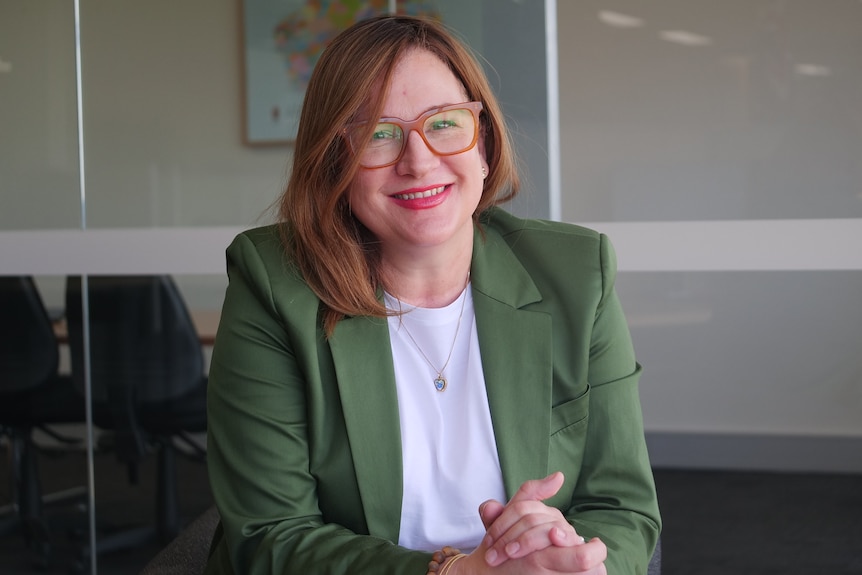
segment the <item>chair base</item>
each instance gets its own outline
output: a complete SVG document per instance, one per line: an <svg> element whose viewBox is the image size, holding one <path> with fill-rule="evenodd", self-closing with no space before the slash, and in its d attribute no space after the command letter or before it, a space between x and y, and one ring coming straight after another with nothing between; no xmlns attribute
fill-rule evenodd
<svg viewBox="0 0 862 575"><path fill-rule="evenodd" d="M0 535L8 535L19 531L32 553L34 565L43 568L49 566L54 560L55 541L53 528L46 515L46 511L66 506L85 505L88 497L87 487L79 486L48 494L42 495L37 462L38 450L29 431L10 428L4 430L8 438L8 444L11 473L12 503L0 507Z"/></svg>
<svg viewBox="0 0 862 575"><path fill-rule="evenodd" d="M106 529L96 536L95 553L97 557L102 555L157 542L163 546L173 540L180 532L182 526L178 506L176 449L169 439L157 442L158 470L156 500L156 525L138 526L114 530ZM80 546L77 559L72 568L77 573L89 572L92 557L89 542L85 544Z"/></svg>

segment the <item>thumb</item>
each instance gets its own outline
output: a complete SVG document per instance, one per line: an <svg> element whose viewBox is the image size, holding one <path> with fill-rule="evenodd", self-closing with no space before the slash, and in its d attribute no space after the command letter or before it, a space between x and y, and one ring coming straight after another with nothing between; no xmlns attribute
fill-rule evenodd
<svg viewBox="0 0 862 575"><path fill-rule="evenodd" d="M564 483L564 476L562 472L558 471L542 479L533 480L529 480L523 483L513 497L510 502L521 501L542 501L551 497L557 493Z"/></svg>
<svg viewBox="0 0 862 575"><path fill-rule="evenodd" d="M482 503L479 508L479 515L486 530L490 527L497 518L501 515L505 508L503 504L496 500L491 499Z"/></svg>

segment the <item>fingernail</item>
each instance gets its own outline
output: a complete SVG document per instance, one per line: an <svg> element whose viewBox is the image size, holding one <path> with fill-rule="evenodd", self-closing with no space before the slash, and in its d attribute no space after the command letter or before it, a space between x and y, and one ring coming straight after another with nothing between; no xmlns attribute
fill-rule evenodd
<svg viewBox="0 0 862 575"><path fill-rule="evenodd" d="M487 563L492 566L493 566L497 558L497 554L496 550L492 549L491 549L486 552L485 557L486 563Z"/></svg>
<svg viewBox="0 0 862 575"><path fill-rule="evenodd" d="M513 541L506 546L506 552L509 557L515 557L521 547L517 541Z"/></svg>

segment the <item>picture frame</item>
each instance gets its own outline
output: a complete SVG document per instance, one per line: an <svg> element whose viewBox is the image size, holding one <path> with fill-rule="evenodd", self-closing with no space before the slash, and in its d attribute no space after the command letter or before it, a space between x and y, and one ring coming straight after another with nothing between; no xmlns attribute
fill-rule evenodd
<svg viewBox="0 0 862 575"><path fill-rule="evenodd" d="M295 140L306 85L317 59L332 38L357 21L378 15L392 12L413 14L434 13L426 0L239 0L241 36L242 96L242 128L244 144L248 146L291 146Z"/></svg>

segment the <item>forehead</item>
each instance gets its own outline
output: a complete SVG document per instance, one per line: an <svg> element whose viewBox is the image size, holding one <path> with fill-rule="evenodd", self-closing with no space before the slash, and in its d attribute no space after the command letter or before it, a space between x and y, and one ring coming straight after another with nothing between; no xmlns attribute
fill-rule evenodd
<svg viewBox="0 0 862 575"><path fill-rule="evenodd" d="M373 94L371 102L382 100L381 105L380 116L401 118L407 120L415 118L430 109L468 101L466 89L461 82L442 59L428 50L413 48L400 55L393 68L388 86L384 88L381 80Z"/></svg>

